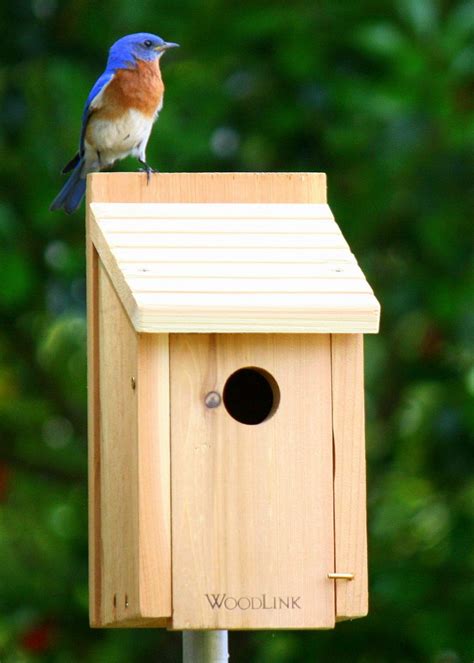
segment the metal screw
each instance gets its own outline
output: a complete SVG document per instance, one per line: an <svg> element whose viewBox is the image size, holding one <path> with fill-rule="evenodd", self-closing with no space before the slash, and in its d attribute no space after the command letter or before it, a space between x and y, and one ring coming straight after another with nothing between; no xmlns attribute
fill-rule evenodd
<svg viewBox="0 0 474 663"><path fill-rule="evenodd" d="M219 393L215 391L210 391L205 397L205 403L206 407L211 409L213 408L217 408L221 403L221 397Z"/></svg>
<svg viewBox="0 0 474 663"><path fill-rule="evenodd" d="M132 390L135 390L136 388L136 381L135 377L131 377L131 386Z"/></svg>

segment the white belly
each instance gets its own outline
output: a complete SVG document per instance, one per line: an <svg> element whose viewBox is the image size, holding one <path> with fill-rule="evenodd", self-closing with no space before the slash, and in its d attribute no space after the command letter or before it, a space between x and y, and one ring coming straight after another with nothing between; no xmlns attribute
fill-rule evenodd
<svg viewBox="0 0 474 663"><path fill-rule="evenodd" d="M86 163L92 166L98 161L97 167L104 167L111 164L115 161L130 155L135 156L144 155L146 146L152 127L154 119L146 116L136 109L131 109L115 120L110 120L91 117L86 133L85 148Z"/></svg>

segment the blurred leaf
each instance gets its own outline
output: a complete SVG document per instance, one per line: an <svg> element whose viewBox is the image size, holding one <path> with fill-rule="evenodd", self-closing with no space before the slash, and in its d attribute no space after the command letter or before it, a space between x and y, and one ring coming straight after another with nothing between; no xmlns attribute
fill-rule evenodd
<svg viewBox="0 0 474 663"><path fill-rule="evenodd" d="M439 14L438 5L438 0L397 0L398 9L401 16L406 19L416 33L423 35L434 33L438 25L438 18Z"/></svg>
<svg viewBox="0 0 474 663"><path fill-rule="evenodd" d="M18 253L14 253L0 249L0 263L2 266L2 286L0 289L0 309L13 309L18 308L25 304L33 289L34 277L33 271L29 263L25 257Z"/></svg>

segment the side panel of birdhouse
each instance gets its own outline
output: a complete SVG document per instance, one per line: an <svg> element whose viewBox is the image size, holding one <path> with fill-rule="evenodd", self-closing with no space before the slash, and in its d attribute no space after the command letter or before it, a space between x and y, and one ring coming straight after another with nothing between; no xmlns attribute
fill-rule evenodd
<svg viewBox="0 0 474 663"><path fill-rule="evenodd" d="M338 621L365 616L368 610L367 538L366 525L366 490L364 401L363 335L359 334L337 334L331 336L332 358L332 369L335 488L335 571L339 573L349 573L354 575L352 580L335 580L336 590L336 617Z"/></svg>
<svg viewBox="0 0 474 663"><path fill-rule="evenodd" d="M172 482L173 616L172 629L329 628L335 623L334 582L326 576L334 570L332 426L331 407L331 352L329 335L241 334L171 334L170 340ZM228 378L241 368L258 369L271 386L274 399L268 418L257 424L242 423L229 414L231 403ZM240 408L243 395L238 385L232 396ZM252 400L243 404L255 414ZM215 394L207 397L210 391L225 397L222 403Z"/></svg>
<svg viewBox="0 0 474 663"><path fill-rule="evenodd" d="M138 401L138 487L139 535L138 562L139 566L140 612L143 620L159 620L149 624L155 626L168 625L171 614L171 501L169 364L169 334L139 334L138 339L137 397Z"/></svg>
<svg viewBox="0 0 474 663"><path fill-rule="evenodd" d="M165 626L171 613L169 458L169 368L167 335L141 336L136 334L121 304L105 269L93 249L89 269L90 286L89 399L90 580L91 598L91 625L96 626Z"/></svg>

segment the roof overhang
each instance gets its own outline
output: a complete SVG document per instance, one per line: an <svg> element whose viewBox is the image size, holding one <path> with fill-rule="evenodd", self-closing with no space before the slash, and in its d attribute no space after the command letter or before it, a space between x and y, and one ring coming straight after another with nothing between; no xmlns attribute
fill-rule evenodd
<svg viewBox="0 0 474 663"><path fill-rule="evenodd" d="M380 305L341 232L327 204L283 203L90 203L90 236L136 331L149 333L168 332L376 333L379 327Z"/></svg>

